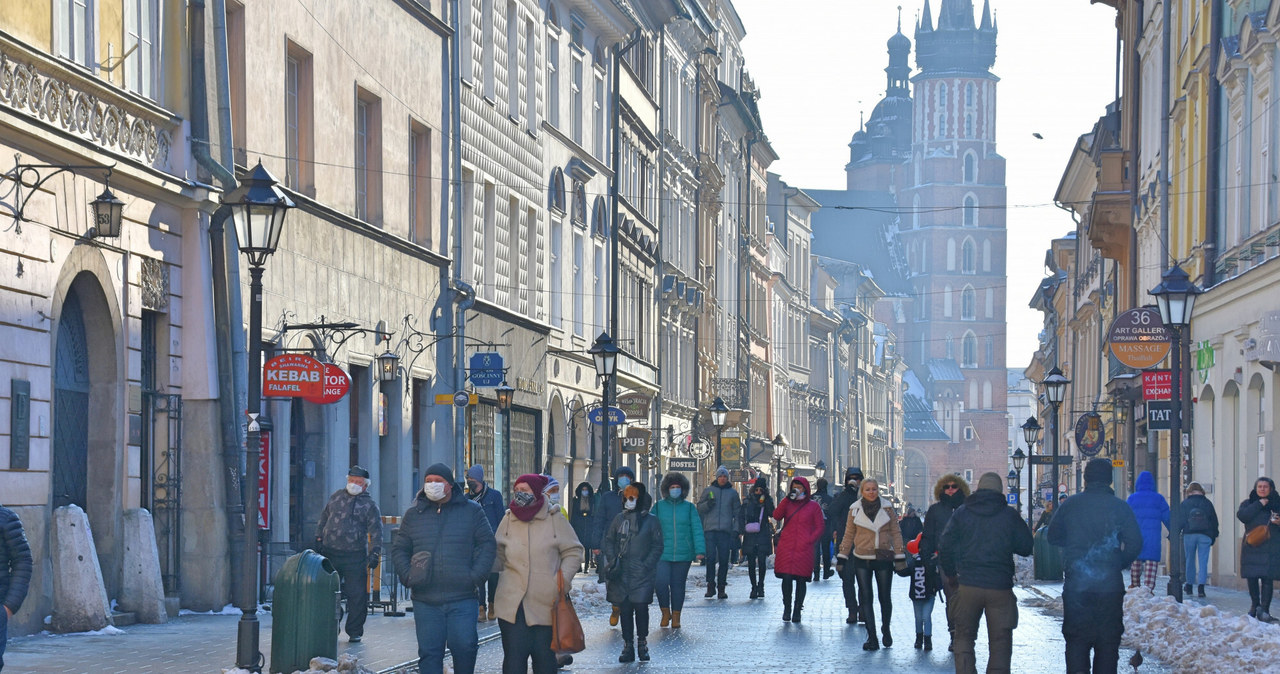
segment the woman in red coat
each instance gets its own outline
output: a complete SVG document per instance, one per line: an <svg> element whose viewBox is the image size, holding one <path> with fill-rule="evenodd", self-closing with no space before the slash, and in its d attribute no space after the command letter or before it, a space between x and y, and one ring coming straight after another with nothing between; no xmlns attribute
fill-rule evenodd
<svg viewBox="0 0 1280 674"><path fill-rule="evenodd" d="M809 483L804 477L795 477L790 484L790 491L773 512L772 519L781 522L774 567L776 576L782 580L782 591L784 602L783 620L799 624L808 581L812 574L814 546L824 531L824 515L820 506L811 500ZM792 604L793 584L795 588L794 611Z"/></svg>

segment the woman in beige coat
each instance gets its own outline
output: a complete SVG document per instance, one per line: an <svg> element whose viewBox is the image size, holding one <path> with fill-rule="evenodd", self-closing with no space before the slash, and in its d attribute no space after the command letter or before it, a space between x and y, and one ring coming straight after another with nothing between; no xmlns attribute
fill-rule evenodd
<svg viewBox="0 0 1280 674"><path fill-rule="evenodd" d="M872 582L874 578L881 609L882 638L885 648L892 645L890 622L892 609L891 594L892 580L895 570L905 569L905 552L897 515L888 500L880 498L877 480L867 479L860 484L860 497L851 506L838 557L838 566L852 562L859 589L859 603L868 633L867 639L863 646L864 650L879 650L880 644L876 634L874 610L872 604Z"/></svg>
<svg viewBox="0 0 1280 674"><path fill-rule="evenodd" d="M533 674L553 674L557 669L556 655L551 651L551 616L557 592L557 572L563 573L566 590L582 562L584 550L567 518L553 515L546 506L543 492L547 484L544 475L526 474L516 480L509 509L496 530L497 554L494 571L500 573L495 602L504 653L503 674L522 674L526 672L532 657Z"/></svg>

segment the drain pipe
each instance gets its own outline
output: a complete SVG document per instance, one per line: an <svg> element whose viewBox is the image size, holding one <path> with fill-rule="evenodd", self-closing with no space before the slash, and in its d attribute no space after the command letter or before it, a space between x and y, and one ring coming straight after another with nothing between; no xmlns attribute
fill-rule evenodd
<svg viewBox="0 0 1280 674"><path fill-rule="evenodd" d="M229 536L230 569L241 568L244 531L243 524L244 509L240 493L240 426L237 414L237 391L245 389L236 385L236 355L243 347L244 339L233 339L232 325L239 325L240 291L235 252L228 261L227 251L230 239L225 232L225 224L230 215L229 207L221 206L211 215L209 227L209 252L211 264L218 387L219 419L224 478L224 498ZM208 131L205 58L205 5L203 0L193 0L189 6L191 33L191 123L193 155L198 165L211 173L226 192L235 188L236 180L232 171L211 156ZM214 18L223 27L220 53L225 54L225 13L214 10L222 19ZM229 143L224 142L225 156L230 154ZM227 90L219 86L219 98ZM215 0L215 4L223 4L223 0ZM215 26L215 41L219 32Z"/></svg>
<svg viewBox="0 0 1280 674"><path fill-rule="evenodd" d="M462 279L463 249L462 173L461 106L461 81L460 66L462 51L459 37L461 33L459 0L452 0L450 7L451 47L449 51L450 68L450 128L452 155L450 163L453 182L452 197L453 206L452 219L453 236L450 287L455 305L454 311L453 342L454 391L464 391L466 382L465 357L466 313L475 303L475 289ZM455 406L453 416L455 459L455 475L466 471L466 407Z"/></svg>

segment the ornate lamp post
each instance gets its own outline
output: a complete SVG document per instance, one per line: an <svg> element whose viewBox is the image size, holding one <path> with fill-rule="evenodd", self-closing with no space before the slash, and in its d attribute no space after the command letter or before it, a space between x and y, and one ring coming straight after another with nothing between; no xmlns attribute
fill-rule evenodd
<svg viewBox="0 0 1280 674"><path fill-rule="evenodd" d="M1065 377L1059 368L1055 366L1042 382L1046 396L1053 410L1051 431L1052 435L1052 462L1053 498L1056 502L1059 482L1059 466L1058 462L1060 438L1058 419L1060 406L1064 399L1067 385L1071 382Z"/></svg>
<svg viewBox="0 0 1280 674"><path fill-rule="evenodd" d="M245 456L245 468L241 482L244 511L244 551L238 586L237 603L242 613L238 628L237 663L238 668L260 671L262 664L259 649L260 624L257 617L259 550L259 532L256 508L260 458L262 447L260 422L262 355L262 278L264 261L276 250L286 214L294 205L260 161L237 188L224 196L223 202L231 208L239 248L250 264L250 303L247 410L249 418Z"/></svg>
<svg viewBox="0 0 1280 674"><path fill-rule="evenodd" d="M788 443L784 436L779 432L772 441L775 466L775 489L780 493L784 493L781 489L781 465Z"/></svg>
<svg viewBox="0 0 1280 674"><path fill-rule="evenodd" d="M816 479L824 479L826 472L826 465L824 460L819 460L814 468L815 476Z"/></svg>
<svg viewBox="0 0 1280 674"><path fill-rule="evenodd" d="M1024 439L1027 444L1028 455L1033 454L1041 432L1041 427L1035 416L1029 416L1021 427L1024 433ZM1028 464L1028 500L1027 507L1028 527L1032 527L1032 514L1034 503L1033 492L1036 488L1034 478L1034 465Z"/></svg>
<svg viewBox="0 0 1280 674"><path fill-rule="evenodd" d="M602 489L607 489L611 484L610 461L612 450L610 441L612 428L608 412L612 406L611 394L616 380L616 366L619 350L613 339L606 331L602 331L588 352L592 355L597 375L601 379L603 388L602 395L603 416L601 420L601 450L602 464L601 483Z"/></svg>
<svg viewBox="0 0 1280 674"><path fill-rule="evenodd" d="M1016 448L1012 456L1013 469L1010 474L1016 474L1017 479L1016 482L1018 499L1021 499L1022 470L1026 462L1026 455L1021 448ZM1018 503L1020 511L1021 503ZM1031 500L1028 497L1028 502Z"/></svg>
<svg viewBox="0 0 1280 674"><path fill-rule="evenodd" d="M502 384L495 388L497 406L503 415L503 431L505 439L503 457L503 475L505 479L510 479L509 471L511 456L511 410L515 389L504 380Z"/></svg>
<svg viewBox="0 0 1280 674"><path fill-rule="evenodd" d="M722 431L726 423L727 415L729 409L721 397L717 396L713 402L709 409L712 424L716 430L716 445L715 449L716 467L723 465L722 454Z"/></svg>
<svg viewBox="0 0 1280 674"><path fill-rule="evenodd" d="M1011 468L1007 474L1006 477L1007 486L1010 493L1015 495L1015 501L1018 497L1019 483L1019 475L1016 470Z"/></svg>
<svg viewBox="0 0 1280 674"><path fill-rule="evenodd" d="M1174 266L1163 273L1161 283L1149 292L1156 300L1165 327L1170 330L1172 338L1172 404L1169 461L1169 497L1170 507L1175 513L1180 504L1183 481L1182 460L1182 414L1183 410L1182 333L1190 325L1196 297L1204 291L1190 280L1186 272L1179 266ZM1179 602L1183 601L1182 570L1183 556L1181 535L1170 535L1169 583L1167 592Z"/></svg>

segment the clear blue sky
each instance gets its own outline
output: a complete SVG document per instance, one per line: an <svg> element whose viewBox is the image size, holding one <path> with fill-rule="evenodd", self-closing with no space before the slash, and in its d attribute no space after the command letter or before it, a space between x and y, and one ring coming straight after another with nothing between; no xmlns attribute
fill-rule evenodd
<svg viewBox="0 0 1280 674"><path fill-rule="evenodd" d="M1000 77L997 130L998 151L1007 159L1008 203L1008 367L1026 366L1036 348L1042 315L1026 307L1044 272L1043 259L1050 240L1075 228L1069 216L1051 203L1076 138L1089 131L1115 94L1115 10L1086 0L990 0L1000 29L994 73ZM827 189L843 189L849 141L859 124L859 109L869 114L885 91L886 41L895 31L899 4L902 8L903 33L914 40L914 27L924 0L734 0L747 32L743 45L748 69L762 93L760 105L765 130L781 159L772 166L790 185ZM942 0L932 0L935 19Z"/></svg>

